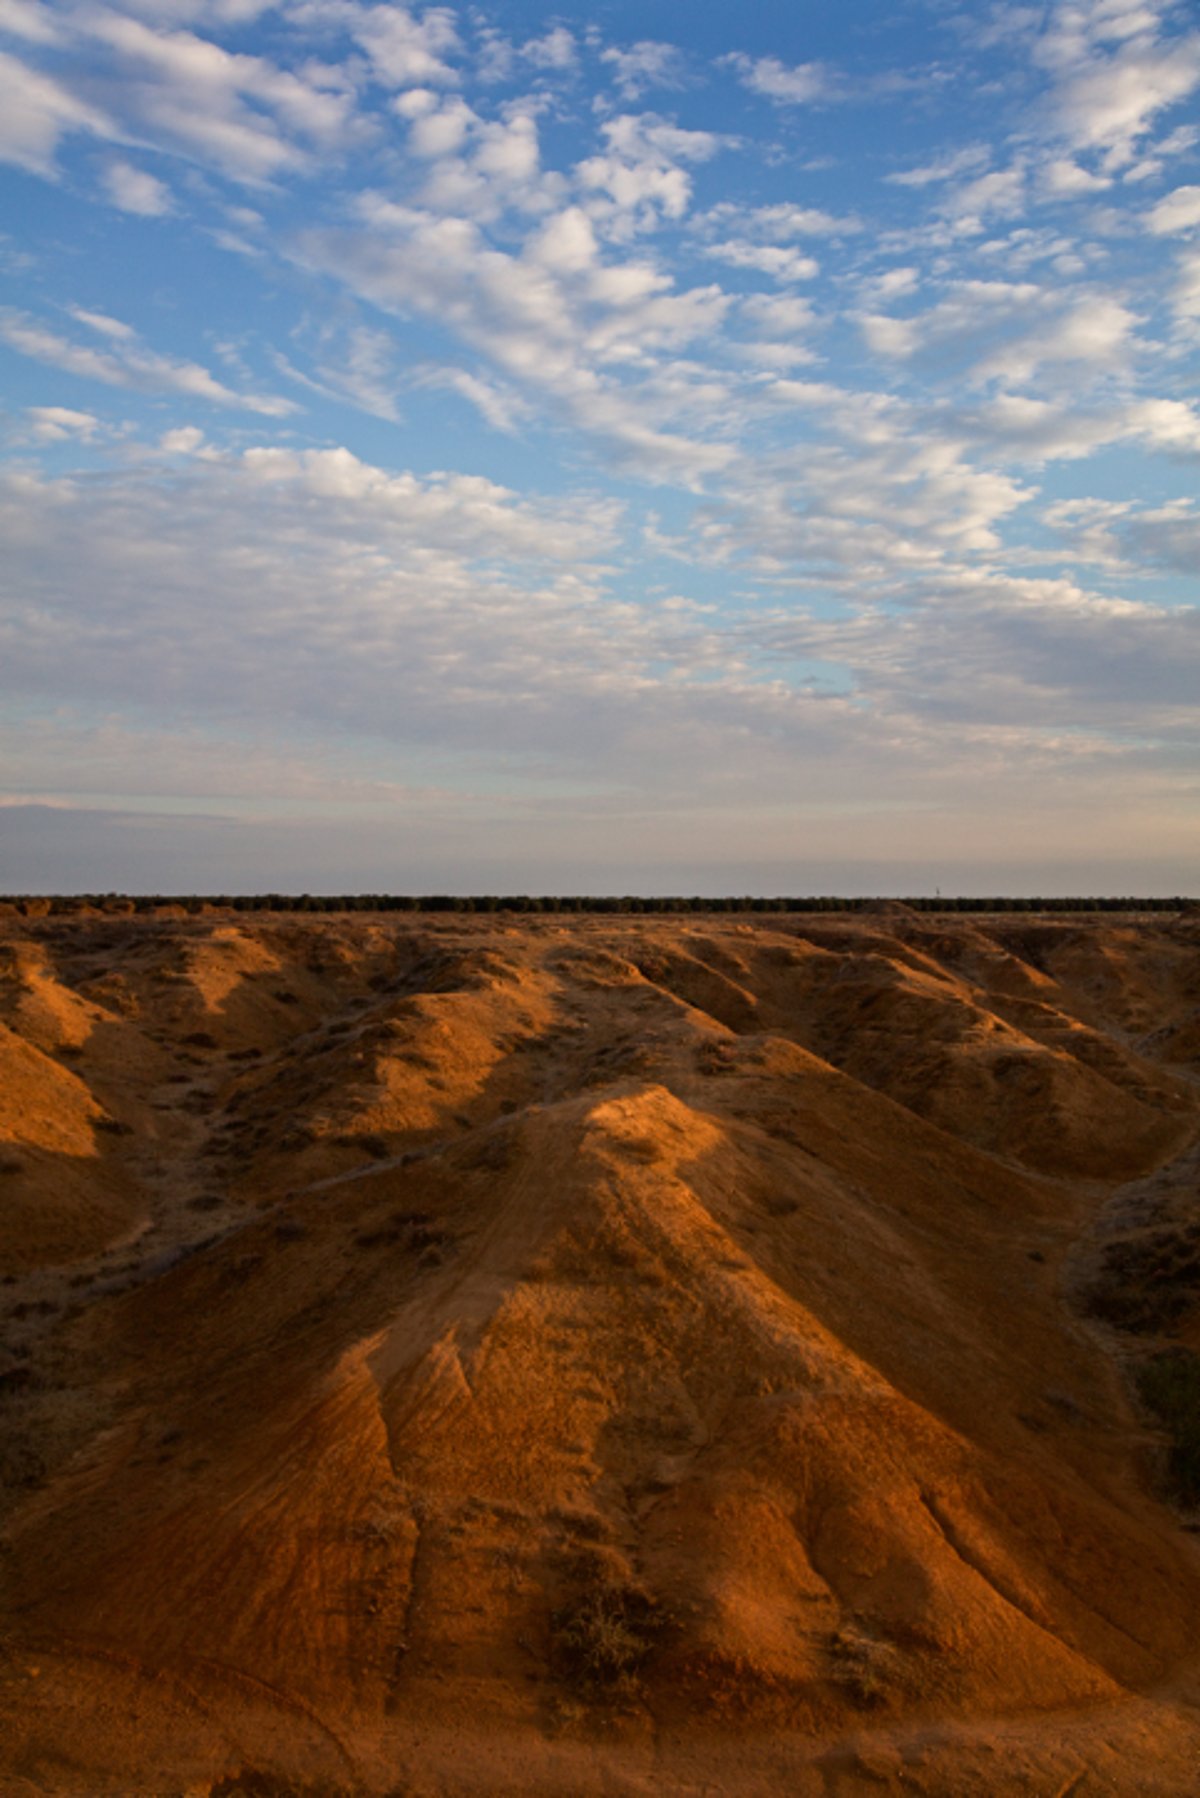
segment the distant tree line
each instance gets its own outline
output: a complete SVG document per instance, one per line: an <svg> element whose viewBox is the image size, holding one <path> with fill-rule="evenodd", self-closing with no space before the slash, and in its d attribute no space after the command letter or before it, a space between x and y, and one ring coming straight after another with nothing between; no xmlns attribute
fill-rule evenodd
<svg viewBox="0 0 1200 1798"><path fill-rule="evenodd" d="M1109 912L1170 913L1200 911L1200 901L1185 897L916 897L901 899L832 896L788 897L737 896L713 897L510 895L414 895L373 893L336 896L270 893L254 895L125 895L110 893L86 895L10 895L0 902L30 915L65 915L85 910L122 915L151 913L171 907L193 915L208 911L307 913L373 912L380 913L670 915L739 913L762 914L885 913L894 905L916 913L1057 914Z"/></svg>

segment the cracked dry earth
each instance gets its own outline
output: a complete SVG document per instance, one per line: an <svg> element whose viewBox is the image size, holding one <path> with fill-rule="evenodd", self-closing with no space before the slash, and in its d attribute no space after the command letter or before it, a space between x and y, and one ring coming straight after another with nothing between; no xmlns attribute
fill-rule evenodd
<svg viewBox="0 0 1200 1798"><path fill-rule="evenodd" d="M411 1794L881 1794L1191 1795L1200 1790L1200 1560L1162 1426L1136 1396L1145 1358L1200 1350L1200 929L1195 922L919 918L895 908L852 918L522 919L184 914L0 918L0 1788L7 1794Z"/></svg>

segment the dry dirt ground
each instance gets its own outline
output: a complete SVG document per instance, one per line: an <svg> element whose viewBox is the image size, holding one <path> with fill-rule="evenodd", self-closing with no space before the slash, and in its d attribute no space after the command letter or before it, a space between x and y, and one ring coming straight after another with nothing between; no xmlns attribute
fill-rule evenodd
<svg viewBox="0 0 1200 1798"><path fill-rule="evenodd" d="M890 909L847 920L180 916L0 918L0 1790L7 1794L410 1794L771 1794L1192 1798L1200 1789L1200 1567L1185 1452L1138 1395L1145 1366L1200 1349L1200 924L1181 920L947 920Z"/></svg>

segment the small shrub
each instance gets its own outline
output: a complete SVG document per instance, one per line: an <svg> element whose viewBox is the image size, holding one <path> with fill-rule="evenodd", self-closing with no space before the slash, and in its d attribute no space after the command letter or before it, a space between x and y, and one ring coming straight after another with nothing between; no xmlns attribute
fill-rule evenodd
<svg viewBox="0 0 1200 1798"><path fill-rule="evenodd" d="M833 1666L833 1678L862 1706L880 1705L885 1700L890 1689L896 1685L901 1668L899 1655L895 1648L859 1628L843 1626L832 1634L828 1649Z"/></svg>
<svg viewBox="0 0 1200 1798"><path fill-rule="evenodd" d="M385 1137L376 1133L357 1134L346 1132L338 1135L332 1139L335 1146L353 1150L375 1159L386 1159L391 1153L390 1145Z"/></svg>
<svg viewBox="0 0 1200 1798"><path fill-rule="evenodd" d="M1137 1389L1144 1404L1160 1421L1171 1437L1166 1471L1173 1494L1181 1504L1190 1507L1200 1505L1200 1356L1187 1349L1175 1348L1155 1355L1141 1364L1136 1374Z"/></svg>
<svg viewBox="0 0 1200 1798"><path fill-rule="evenodd" d="M15 1490L32 1490L40 1486L46 1477L47 1466L41 1455L29 1444L23 1441L8 1440L0 1444L0 1487L6 1486Z"/></svg>
<svg viewBox="0 0 1200 1798"><path fill-rule="evenodd" d="M631 1690L663 1624L652 1599L638 1586L597 1582L576 1593L571 1600L552 1614L552 1656L560 1671L575 1684L600 1692L618 1692Z"/></svg>
<svg viewBox="0 0 1200 1798"><path fill-rule="evenodd" d="M1112 1244L1106 1249L1100 1271L1082 1296L1086 1312L1117 1328L1135 1334L1153 1334L1172 1329L1200 1298L1200 1225L1167 1225L1147 1231L1140 1237Z"/></svg>
<svg viewBox="0 0 1200 1798"><path fill-rule="evenodd" d="M210 1798L348 1798L346 1788L340 1785L295 1781L288 1777L264 1771L245 1768L218 1781L210 1788Z"/></svg>
<svg viewBox="0 0 1200 1798"><path fill-rule="evenodd" d="M355 1234L353 1240L357 1246L364 1248L398 1245L416 1251L442 1248L449 1240L446 1232L432 1226L428 1214L417 1212L396 1212L389 1218Z"/></svg>

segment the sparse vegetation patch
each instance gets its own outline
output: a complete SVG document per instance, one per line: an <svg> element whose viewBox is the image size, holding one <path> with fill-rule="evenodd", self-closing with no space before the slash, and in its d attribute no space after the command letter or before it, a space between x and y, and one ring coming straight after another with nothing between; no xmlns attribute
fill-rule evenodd
<svg viewBox="0 0 1200 1798"><path fill-rule="evenodd" d="M1112 1243L1106 1248L1100 1272L1085 1293L1084 1302L1088 1312L1117 1328L1137 1334L1153 1334L1175 1326L1200 1298L1200 1222L1154 1228L1138 1238Z"/></svg>
<svg viewBox="0 0 1200 1798"><path fill-rule="evenodd" d="M1170 1440L1167 1473L1172 1493L1180 1503L1188 1507L1200 1506L1200 1356L1185 1348L1177 1347L1153 1356L1142 1364L1136 1375L1137 1388L1142 1401L1167 1430Z"/></svg>
<svg viewBox="0 0 1200 1798"><path fill-rule="evenodd" d="M574 1685L595 1694L627 1693L636 1688L638 1676L665 1624L653 1598L638 1585L597 1577L588 1578L552 1616L552 1658L561 1674Z"/></svg>

